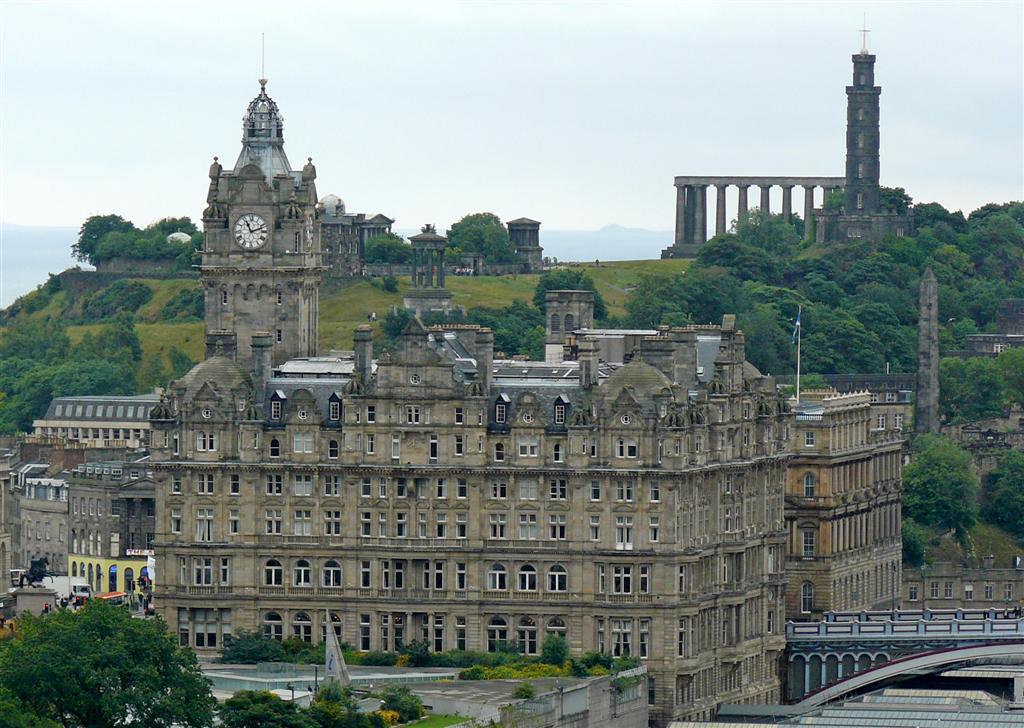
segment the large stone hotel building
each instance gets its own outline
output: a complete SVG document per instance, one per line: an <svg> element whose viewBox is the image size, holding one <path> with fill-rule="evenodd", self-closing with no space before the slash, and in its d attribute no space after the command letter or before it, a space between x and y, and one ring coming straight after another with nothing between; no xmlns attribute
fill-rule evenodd
<svg viewBox="0 0 1024 728"><path fill-rule="evenodd" d="M157 497L157 606L185 645L212 651L240 629L317 641L325 635L324 608L331 608L339 636L359 650L394 650L413 640L425 640L433 650L493 650L507 640L536 655L547 635L563 635L574 652L593 650L641 657L650 669L652 721L709 716L721 702L775 702L781 697L777 665L784 643L785 486L792 417L775 384L745 360L744 338L730 315L720 325L627 332L570 327L562 314L566 355L540 362L494 360L492 332L466 325L425 329L415 318L396 343L375 353L371 328L357 329L352 356L318 357L317 326L321 255L314 166L293 172L283 152L282 119L263 87L243 122L243 150L233 170L211 166L202 271L206 292L207 358L172 386L151 414L153 467ZM561 298L578 307L579 294L554 294L548 316L556 317Z"/></svg>

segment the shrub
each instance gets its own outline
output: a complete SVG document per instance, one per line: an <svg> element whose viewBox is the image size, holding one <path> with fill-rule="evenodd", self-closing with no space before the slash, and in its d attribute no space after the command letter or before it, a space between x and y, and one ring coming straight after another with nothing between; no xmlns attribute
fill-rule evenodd
<svg viewBox="0 0 1024 728"><path fill-rule="evenodd" d="M84 308L85 315L91 319L110 318L121 312L134 313L152 298L154 292L148 286L137 281L129 280L118 280L89 297Z"/></svg>
<svg viewBox="0 0 1024 728"><path fill-rule="evenodd" d="M560 635L550 635L544 641L540 658L541 662L552 665L563 665L569 658L569 650L565 638Z"/></svg>
<svg viewBox="0 0 1024 728"><path fill-rule="evenodd" d="M511 697L518 699L531 699L535 697L536 691L534 687L531 683L526 682L517 686L513 692Z"/></svg>
<svg viewBox="0 0 1024 728"><path fill-rule="evenodd" d="M380 697L384 701L383 710L396 712L401 722L405 723L420 718L425 712L420 698L411 692L407 686L394 685L386 688L381 692Z"/></svg>
<svg viewBox="0 0 1024 728"><path fill-rule="evenodd" d="M383 290L389 292L393 293L398 291L398 279L392 275L388 275L383 277L381 285Z"/></svg>
<svg viewBox="0 0 1024 728"><path fill-rule="evenodd" d="M387 726L393 726L399 723L400 717L398 712L393 710L383 709L374 712L374 714L379 716Z"/></svg>

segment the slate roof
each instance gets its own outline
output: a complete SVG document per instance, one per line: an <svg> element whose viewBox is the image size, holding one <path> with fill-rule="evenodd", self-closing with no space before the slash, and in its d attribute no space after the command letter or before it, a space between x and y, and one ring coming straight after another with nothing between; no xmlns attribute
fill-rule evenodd
<svg viewBox="0 0 1024 728"><path fill-rule="evenodd" d="M87 421L106 421L110 420L148 422L150 409L160 400L156 393L132 396L79 396L57 397L51 400L43 420L69 419Z"/></svg>

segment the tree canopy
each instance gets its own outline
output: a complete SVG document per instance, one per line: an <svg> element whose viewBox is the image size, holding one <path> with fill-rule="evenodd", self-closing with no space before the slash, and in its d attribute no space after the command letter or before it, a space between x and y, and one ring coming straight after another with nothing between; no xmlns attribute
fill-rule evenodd
<svg viewBox="0 0 1024 728"><path fill-rule="evenodd" d="M41 725L59 724L66 727L103 728L132 725L197 728L212 725L214 701L209 684L200 671L194 652L180 647L162 620L135 620L126 609L95 599L78 611L58 610L40 618L22 614L16 633L0 646L0 705L5 694Z"/></svg>
<svg viewBox="0 0 1024 728"><path fill-rule="evenodd" d="M947 529L955 529L962 535L975 523L978 511L977 497L978 481L971 468L969 454L947 438L930 435L921 435L914 441L912 462L903 469L903 514L921 524Z"/></svg>
<svg viewBox="0 0 1024 728"><path fill-rule="evenodd" d="M188 217L170 217L161 219L141 229L118 214L90 216L81 226L78 238L72 246L72 252L76 259L94 264L117 257L149 260L164 259L173 262L175 268L187 269L195 262L198 251L202 249L203 235ZM179 231L192 237L188 242L169 241L167 236Z"/></svg>
<svg viewBox="0 0 1024 728"><path fill-rule="evenodd" d="M448 246L461 253L478 253L482 255L485 263L506 263L515 261L515 252L509 240L508 231L497 215L487 212L466 215L447 231Z"/></svg>
<svg viewBox="0 0 1024 728"><path fill-rule="evenodd" d="M1024 452L1010 451L1003 456L998 468L989 475L986 487L986 495L981 514L987 522L997 525L1020 539L1024 539Z"/></svg>
<svg viewBox="0 0 1024 728"><path fill-rule="evenodd" d="M364 261L369 264L403 264L411 262L412 256L412 247L401 237L392 233L385 233L374 237L366 242L364 250Z"/></svg>

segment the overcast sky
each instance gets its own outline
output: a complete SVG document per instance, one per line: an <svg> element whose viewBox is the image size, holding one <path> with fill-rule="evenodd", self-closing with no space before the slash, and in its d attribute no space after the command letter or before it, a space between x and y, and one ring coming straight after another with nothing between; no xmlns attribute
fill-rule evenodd
<svg viewBox="0 0 1024 728"><path fill-rule="evenodd" d="M87 215L116 211L141 225L166 215L201 216L212 155L232 166L239 150L241 114L258 89L260 33L265 32L268 91L284 112L286 151L296 168L313 156L319 194L338 193L351 211L386 212L403 229L431 221L443 228L468 211L492 210L505 219L527 215L554 229L593 229L611 223L661 230L673 228L674 174L843 175L845 93L865 11L882 92L882 183L906 188L917 201L934 200L954 209L1024 197L1023 2L823 3L620 3L62 2L0 2L0 6L1 219L15 224L78 226Z"/></svg>

